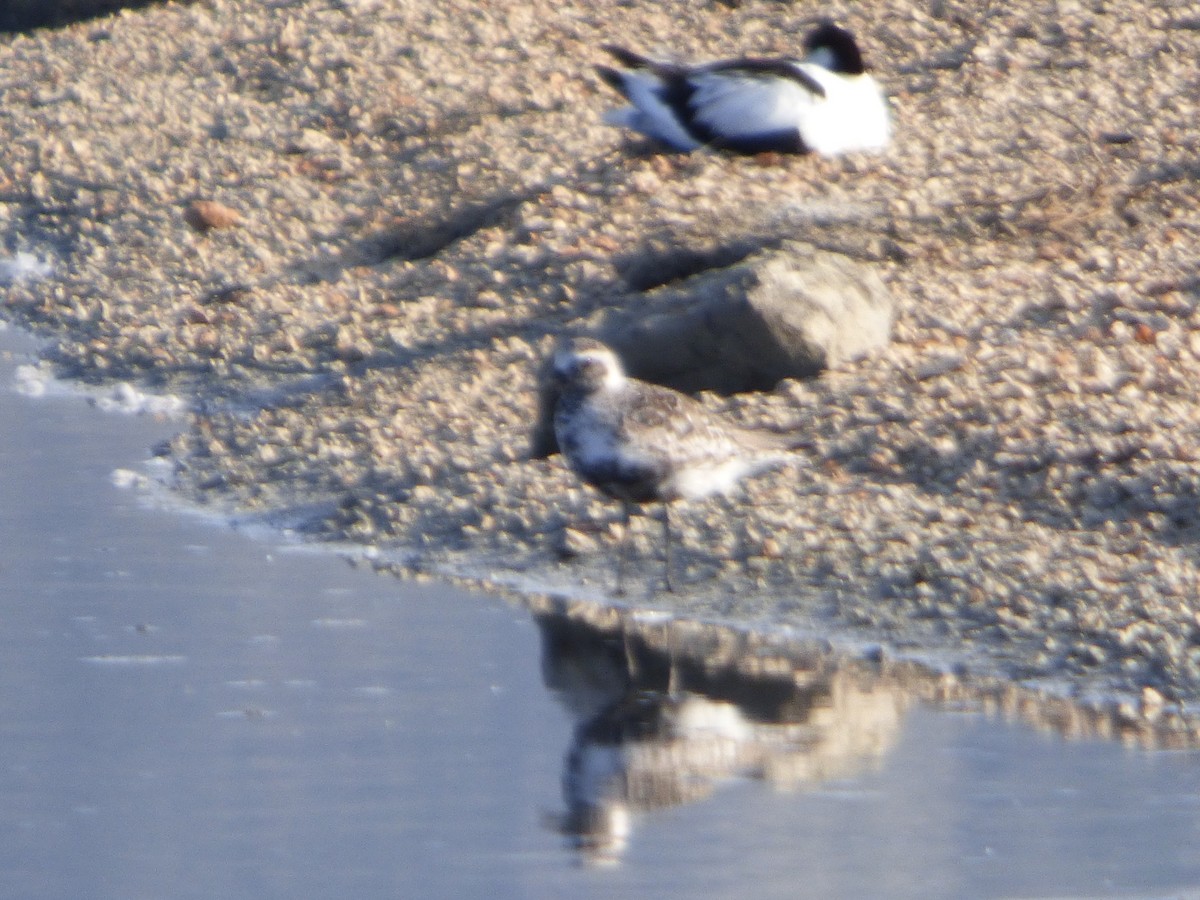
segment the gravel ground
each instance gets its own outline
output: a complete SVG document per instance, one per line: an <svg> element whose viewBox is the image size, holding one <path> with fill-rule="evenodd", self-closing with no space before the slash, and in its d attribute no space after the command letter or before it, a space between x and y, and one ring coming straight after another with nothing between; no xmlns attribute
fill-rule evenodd
<svg viewBox="0 0 1200 900"><path fill-rule="evenodd" d="M194 398L197 411L168 448L183 496L219 510L248 510L316 537L374 544L397 570L595 599L612 586L616 509L570 475L560 458L528 460L537 366L557 334L585 329L605 307L636 305L658 287L647 272L687 276L731 246L772 246L796 238L871 263L900 302L892 347L881 354L766 394L703 399L745 424L803 427L812 437L805 464L754 479L740 496L677 508L679 593L663 595L657 524L635 521L631 602L707 619L777 624L959 663L961 670L1092 701L1116 697L1143 718L1194 730L1200 694L1200 407L1194 386L1200 373L1200 133L1200 4L1091 0L782 3L602 2L415 3L408 0L198 0L0 41L0 235L9 254L27 249L54 264L50 279L11 284L0 297L0 314L57 338L51 358L60 373L93 381L130 380ZM855 31L894 105L896 141L887 154L836 159L667 154L601 123L615 98L590 72L605 41L687 58L794 52L817 15L830 15Z"/></svg>

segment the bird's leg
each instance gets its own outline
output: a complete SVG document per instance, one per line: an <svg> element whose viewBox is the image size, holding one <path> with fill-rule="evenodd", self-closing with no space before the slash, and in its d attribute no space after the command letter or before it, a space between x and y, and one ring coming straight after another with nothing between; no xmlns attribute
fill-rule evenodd
<svg viewBox="0 0 1200 900"><path fill-rule="evenodd" d="M662 505L662 519L664 542L664 586L666 591L671 593L675 590L672 577L672 551L669 506L665 501Z"/></svg>
<svg viewBox="0 0 1200 900"><path fill-rule="evenodd" d="M628 548L631 516L629 502L621 501L622 518L621 527L622 531L618 549L616 580L616 586L614 592L614 596L620 597L625 595L624 584L624 578L625 560Z"/></svg>
<svg viewBox="0 0 1200 900"><path fill-rule="evenodd" d="M666 624L667 632L667 640L669 659L669 670L667 691L669 697L674 698L678 697L680 692L680 676L677 664L675 638L676 634L671 622Z"/></svg>

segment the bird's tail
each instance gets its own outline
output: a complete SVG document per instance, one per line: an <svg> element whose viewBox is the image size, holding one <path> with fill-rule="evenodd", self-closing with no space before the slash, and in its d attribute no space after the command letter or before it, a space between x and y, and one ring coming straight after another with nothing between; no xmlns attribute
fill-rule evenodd
<svg viewBox="0 0 1200 900"><path fill-rule="evenodd" d="M594 67L597 75L607 84L618 92L627 97L628 93L625 81L625 73L611 67L603 65L598 65Z"/></svg>
<svg viewBox="0 0 1200 900"><path fill-rule="evenodd" d="M604 44L601 48L611 55L623 66L634 69L655 69L655 62L649 58L619 46L611 44Z"/></svg>

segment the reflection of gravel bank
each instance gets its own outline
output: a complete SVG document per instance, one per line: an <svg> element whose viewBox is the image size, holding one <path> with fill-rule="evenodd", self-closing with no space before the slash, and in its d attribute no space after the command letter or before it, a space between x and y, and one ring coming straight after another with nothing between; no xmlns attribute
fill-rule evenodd
<svg viewBox="0 0 1200 900"><path fill-rule="evenodd" d="M686 56L792 50L808 21L794 5L657 3L608 13L587 3L308 2L282 7L236 1L161 8L0 43L0 72L8 82L0 157L0 235L59 258L52 281L7 288L6 315L62 335L56 359L69 374L130 378L199 394L208 408L174 444L181 490L205 502L296 514L312 533L410 547L420 568L471 564L495 581L523 576L602 592L612 573L603 553L560 560L563 525L606 530L613 512L555 461L525 461L535 364L553 336L606 306L640 302L619 273L636 268L639 246L769 243L800 236L874 262L901 306L891 350L807 384L786 383L769 395L710 402L751 424L807 422L816 447L811 468L765 476L747 487L748 502L715 502L680 511L689 589L654 601L694 614L845 628L910 649L968 650L976 666L1031 680L1064 678L1085 693L1112 687L1195 703L1200 697L1198 414L1196 80L1200 13L1158 4L943 4L940 19L903 0L840 7L891 91L898 122L895 150L880 158L768 160L646 154L599 121L611 98L586 71L605 39L656 50L670 34ZM201 230L188 204L211 199L238 213L236 224ZM638 529L643 560L656 552L656 528Z"/></svg>

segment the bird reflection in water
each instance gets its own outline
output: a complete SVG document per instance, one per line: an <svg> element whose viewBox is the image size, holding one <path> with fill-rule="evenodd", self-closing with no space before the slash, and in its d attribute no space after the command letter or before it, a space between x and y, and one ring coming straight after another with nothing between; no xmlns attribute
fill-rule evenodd
<svg viewBox="0 0 1200 900"><path fill-rule="evenodd" d="M714 653L713 645L682 647L672 636L667 649L627 615L598 627L558 611L536 615L542 638L544 681L578 722L565 760L563 778L565 812L548 817L552 826L566 836L590 865L618 863L629 842L637 815L708 797L720 781L738 777L763 779L780 789L794 789L860 773L878 764L894 741L907 702L900 688L869 677L860 665L852 670L836 667L827 657L814 657L813 664L753 674L724 648Z"/></svg>

